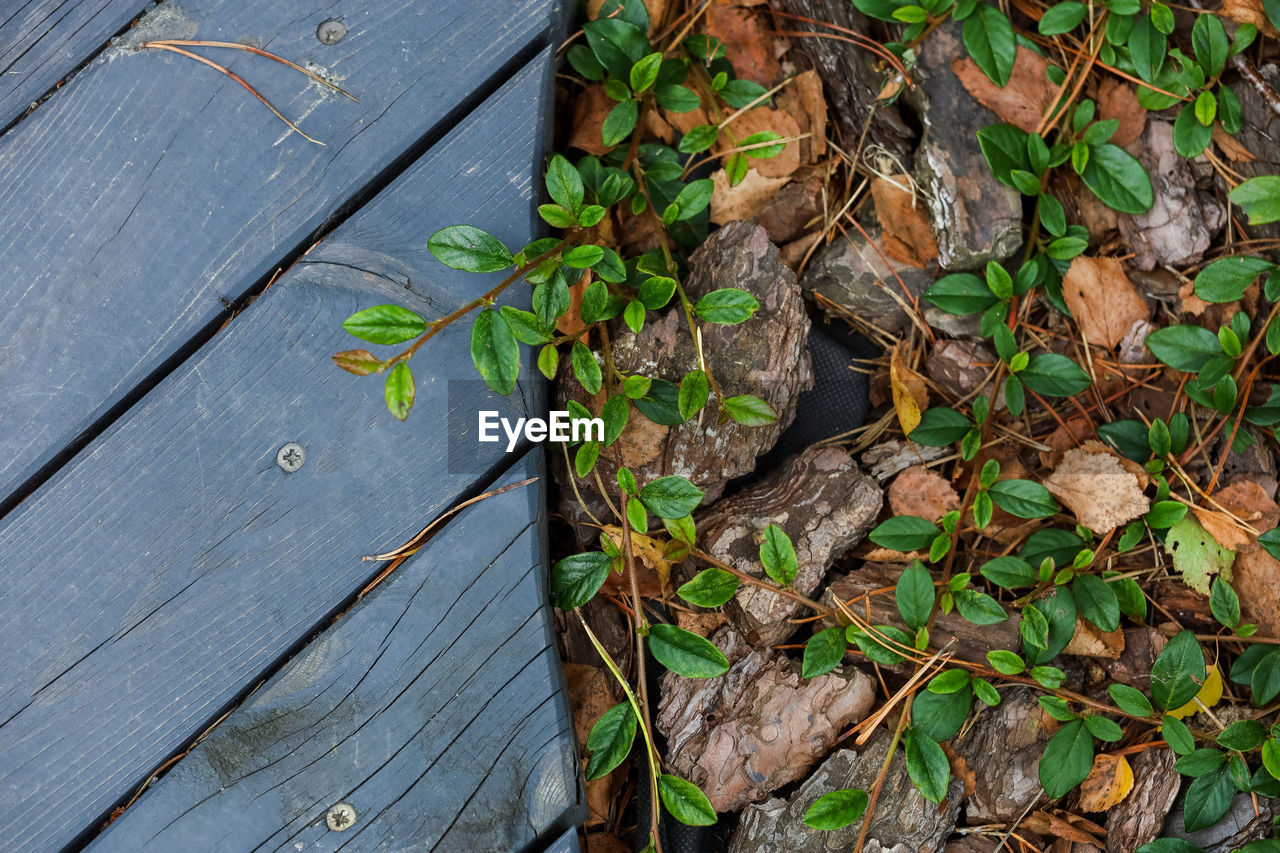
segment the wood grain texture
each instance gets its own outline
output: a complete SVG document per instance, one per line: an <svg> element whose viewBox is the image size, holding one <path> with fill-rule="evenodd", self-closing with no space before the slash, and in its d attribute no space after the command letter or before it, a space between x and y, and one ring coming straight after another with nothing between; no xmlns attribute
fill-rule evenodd
<svg viewBox="0 0 1280 853"><path fill-rule="evenodd" d="M426 547L307 647L219 726L88 848L95 853L151 851L349 850L518 851L547 831L580 819L573 731L562 691L558 655L548 620L542 486L540 482L476 503L447 524ZM503 485L542 475L541 448L534 448L497 483ZM356 823L340 832L326 828L325 811L340 801L356 809Z"/></svg>
<svg viewBox="0 0 1280 853"><path fill-rule="evenodd" d="M0 127L6 127L30 108L32 104L75 69L146 8L146 0L16 0L0 12Z"/></svg>
<svg viewBox="0 0 1280 853"><path fill-rule="evenodd" d="M407 423L396 422L383 408L381 381L338 371L328 355L356 344L339 326L352 311L394 300L434 317L491 287L497 277L454 273L436 262L425 249L426 234L455 221L474 222L518 244L532 235L532 179L542 168L541 119L549 95L550 55L544 51L495 96L299 264L4 520L0 546L0 657L0 793L7 805L0 818L5 851L59 849L93 826L169 756L177 752L351 597L376 569L359 558L401 544L506 459L502 445L454 441L447 422L450 380L474 379L466 321L444 329L411 363L419 378L416 408ZM521 388L512 398L469 398L464 409L542 410L542 386L526 363ZM306 447L306 464L288 475L273 462L278 448L292 440Z"/></svg>
<svg viewBox="0 0 1280 853"><path fill-rule="evenodd" d="M187 354L194 337L226 315L223 301L249 292L388 171L413 147L446 131L486 88L510 75L543 37L555 14L552 0L394 0L376 5L352 0L275 0L269 3L184 0L162 4L0 142L0 324L0 505L23 484L48 473L78 436L93 434L142 388ZM169 37L251 42L331 77L361 99L357 104L268 59L232 50L195 47L253 82L268 99L328 147L317 146L292 133L237 83L194 61L165 51L135 49L143 40ZM334 46L319 43L315 28L330 17L343 18L350 32Z"/></svg>

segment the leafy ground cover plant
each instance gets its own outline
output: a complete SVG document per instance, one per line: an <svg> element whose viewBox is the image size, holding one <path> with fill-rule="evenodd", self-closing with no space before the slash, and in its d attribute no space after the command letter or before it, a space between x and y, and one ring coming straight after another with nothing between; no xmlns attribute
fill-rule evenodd
<svg viewBox="0 0 1280 853"><path fill-rule="evenodd" d="M1138 359L1121 360L1109 326L1082 298L1092 288L1143 301L1085 223L1072 221L1057 189L1077 180L1103 205L1122 215L1151 211L1157 190L1139 159L1114 140L1120 124L1086 95L1103 73L1131 82L1144 109L1171 110L1173 147L1180 158L1197 157L1242 129L1239 85L1252 85L1250 54L1275 45L1254 26L1157 2L1013 4L1014 12L980 0L853 0L857 8L882 24L886 103L898 97L893 79L911 71L921 43L954 18L973 62L995 87L1010 85L1021 49L1040 53L1052 96L1035 127L998 122L977 132L977 143L995 179L1027 198L1022 257L937 277L922 301L973 325L994 356L987 376L966 391L933 386L934 407L893 386L893 409L856 439L859 448L900 435L914 449L932 449L959 488L957 507L930 518L894 512L869 534L877 558L902 566L890 595L898 618L874 625L838 599L831 607L798 593L795 545L776 524L760 531L759 578L700 549L693 514L705 495L682 476L642 481L619 463L615 492L618 535L602 534L599 549L567 556L553 566L553 597L562 611L579 612L616 572L628 582L639 653L688 678L718 678L730 665L718 647L691 631L647 617L637 581L639 552L700 567L675 593L690 608L720 608L747 584L796 601L824 620L800 650L804 678L822 676L848 660L907 674L874 717L894 726L889 753L899 750L922 797L944 801L953 772L946 750L980 706L996 706L1012 685L1037 690L1041 708L1058 724L1039 763L1039 781L1048 800L1063 800L1099 773L1132 784L1127 755L1168 745L1187 779L1183 827L1190 832L1218 823L1237 794L1280 797L1280 750L1274 703L1280 693L1280 646L1247 621L1230 573L1238 551L1254 546L1280 560L1280 536L1222 496L1221 477L1230 457L1274 436L1280 404L1271 361L1280 351L1280 270L1261 241L1225 246L1211 262L1177 271L1200 304L1233 310L1190 312L1137 338ZM427 240L431 252L450 268L504 276L476 300L432 321L399 305L369 306L346 320L345 330L370 344L407 347L385 358L360 348L333 356L350 373L383 376L389 411L403 420L414 404L411 357L446 325L469 318L472 361L488 386L505 395L516 388L527 345L545 376L566 372L601 403L598 414L571 402L576 417L602 416L606 440L577 446L573 473L586 478L638 416L672 426L706 414L755 426L777 418L765 401L720 386L701 347L704 324L742 324L760 307L748 292L728 287L692 301L684 291L684 253L705 238L715 183L698 168L715 166L731 189L793 139L771 131L737 134L733 118L774 92L737 76L721 42L696 28L699 7L671 8L655 23L641 2L612 0L573 38L565 54L573 75L602 86L612 104L599 129L606 155L549 158L539 214L561 235L510 248L475 224L450 225ZM710 825L717 817L698 786L664 771L654 743L644 672L630 682L580 614L577 618L627 698L599 718L588 739L587 779L604 778L642 744L657 827L659 802L681 823ZM1084 690L1069 670L1072 642L1159 622L1169 628L1168 644L1149 662L1149 689L1113 682L1102 692ZM607 323L619 319L635 332L667 309L681 314L697 355L679 382L620 372L610 358ZM1016 622L1018 643L967 661L933 639L938 618L954 615L979 627ZM813 829L839 830L874 812L887 761L875 786L829 792L810 807L803 821ZM1240 180L1224 171L1231 201L1257 226L1280 220L1280 175ZM1204 598L1217 630L1183 628L1152 591L1170 573ZM621 210L652 225L659 246L629 257L604 237L601 224ZM701 107L711 118L667 145L646 130L651 111L690 112ZM915 301L916 325L893 347L892 359L925 350L934 336ZM1163 391L1163 411L1153 416L1133 409L1131 396L1142 388ZM1142 853L1198 850L1181 839L1156 839ZM529 310L497 302L516 286L528 288ZM1042 472L1019 459L1019 447L1047 453ZM860 150L846 164L856 175L877 176ZM1263 2L1261 22L1278 23L1280 6ZM1242 848L1250 853L1275 849L1264 839Z"/></svg>

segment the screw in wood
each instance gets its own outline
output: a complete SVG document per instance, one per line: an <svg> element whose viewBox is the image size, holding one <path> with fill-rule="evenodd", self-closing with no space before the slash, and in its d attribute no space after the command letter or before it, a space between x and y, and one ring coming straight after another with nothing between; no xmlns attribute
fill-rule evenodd
<svg viewBox="0 0 1280 853"><path fill-rule="evenodd" d="M356 813L352 805L346 802L340 802L329 808L326 814L325 821L329 829L335 831L343 831L351 827L356 822Z"/></svg>
<svg viewBox="0 0 1280 853"><path fill-rule="evenodd" d="M346 25L340 20L331 18L323 22L318 26L316 34L318 40L325 45L334 45L347 35L348 29Z"/></svg>
<svg viewBox="0 0 1280 853"><path fill-rule="evenodd" d="M302 467L306 459L305 449L299 444L295 442L290 442L283 445L277 452L276 459L277 465L287 473L293 473Z"/></svg>

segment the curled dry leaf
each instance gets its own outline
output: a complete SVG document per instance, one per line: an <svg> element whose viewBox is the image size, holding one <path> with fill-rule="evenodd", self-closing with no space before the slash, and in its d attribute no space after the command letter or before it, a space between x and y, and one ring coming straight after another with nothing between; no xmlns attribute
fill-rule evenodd
<svg viewBox="0 0 1280 853"><path fill-rule="evenodd" d="M737 186L731 187L725 169L718 169L712 176L714 187L711 204L711 220L719 225L730 221L754 218L768 207L779 189L789 181L788 177L765 177L754 168L750 168L745 177Z"/></svg>
<svg viewBox="0 0 1280 853"><path fill-rule="evenodd" d="M1257 27L1261 33L1272 38L1277 38L1277 31L1266 16L1261 0L1224 0L1221 11L1222 15L1238 24L1250 24Z"/></svg>
<svg viewBox="0 0 1280 853"><path fill-rule="evenodd" d="M893 515L912 515L935 522L948 512L960 509L960 496L949 482L939 474L923 466L912 466L901 472L890 485L887 494Z"/></svg>
<svg viewBox="0 0 1280 853"><path fill-rule="evenodd" d="M1276 583L1276 578L1280 577L1280 562L1270 555L1259 545L1251 544L1242 547L1237 553L1232 569L1232 585L1240 599L1244 621L1258 625L1260 634L1265 637L1280 638L1280 590Z"/></svg>
<svg viewBox="0 0 1280 853"><path fill-rule="evenodd" d="M824 95L821 79L815 69L809 69L798 75L793 82L802 107L808 118L807 129L811 135L808 142L812 162L817 162L826 152L827 103Z"/></svg>
<svg viewBox="0 0 1280 853"><path fill-rule="evenodd" d="M1122 755L1099 754L1095 758L1089 774L1081 785L1080 809L1087 812L1104 812L1118 804L1126 798L1134 786L1134 774L1126 758Z"/></svg>
<svg viewBox="0 0 1280 853"><path fill-rule="evenodd" d="M1038 451L1042 466L1053 468L1060 464L1064 452L1069 449L1078 447L1085 441L1093 438L1095 432L1092 422L1082 417L1068 419L1064 424L1058 426L1043 442L1051 449Z"/></svg>
<svg viewBox="0 0 1280 853"><path fill-rule="evenodd" d="M1068 654L1104 658L1115 660L1119 659L1125 650L1125 636L1123 630L1119 628L1110 632L1103 632L1082 617L1077 616L1076 628L1063 653Z"/></svg>
<svg viewBox="0 0 1280 853"><path fill-rule="evenodd" d="M1056 89L1046 77L1048 62L1044 57L1025 47L1019 45L1009 83L1002 88L993 83L977 66L971 58L952 60L952 69L964 87L974 98L994 112L1001 120L1015 125L1028 133L1035 132L1043 116L1053 101Z"/></svg>
<svg viewBox="0 0 1280 853"><path fill-rule="evenodd" d="M1234 549L1249 542L1251 538L1234 517L1227 513L1202 507L1193 507L1192 510L1202 527L1216 540L1218 544L1226 548Z"/></svg>
<svg viewBox="0 0 1280 853"><path fill-rule="evenodd" d="M1065 452L1061 463L1044 482L1046 488L1076 515L1079 522L1099 534L1104 534L1125 523L1146 513L1150 507L1137 474L1130 470L1100 442L1088 441L1080 447Z"/></svg>
<svg viewBox="0 0 1280 853"><path fill-rule="evenodd" d="M882 227L882 237L886 252L896 260L923 268L938 258L938 249L929 221L924 201L909 190L911 183L907 175L895 175L888 177L876 177L870 185L878 219Z"/></svg>
<svg viewBox="0 0 1280 853"><path fill-rule="evenodd" d="M1063 297L1079 324L1081 331L1089 342L1109 349L1115 347L1131 329L1135 322L1149 318L1148 306L1125 274L1122 264L1116 259L1078 256L1071 263L1062 283Z"/></svg>
<svg viewBox="0 0 1280 853"><path fill-rule="evenodd" d="M928 394L922 379L902 362L900 347L895 346L891 354L889 369L889 376L893 402L899 422L905 434L909 435L920 423L922 409L928 406Z"/></svg>

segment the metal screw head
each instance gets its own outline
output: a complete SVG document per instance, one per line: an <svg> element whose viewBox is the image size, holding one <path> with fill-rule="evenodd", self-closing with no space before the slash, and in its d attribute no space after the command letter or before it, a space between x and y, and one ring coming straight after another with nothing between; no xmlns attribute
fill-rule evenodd
<svg viewBox="0 0 1280 853"><path fill-rule="evenodd" d="M295 442L288 442L278 450L276 457L276 464L287 473L292 473L301 468L305 461L306 457L305 449L299 444Z"/></svg>
<svg viewBox="0 0 1280 853"><path fill-rule="evenodd" d="M356 822L356 812L350 803L340 802L329 808L326 814L325 821L329 829L335 831L343 831L351 827Z"/></svg>
<svg viewBox="0 0 1280 853"><path fill-rule="evenodd" d="M341 20L335 19L328 19L320 24L317 29L316 35L318 40L325 45L334 45L347 35L348 31L347 27Z"/></svg>

